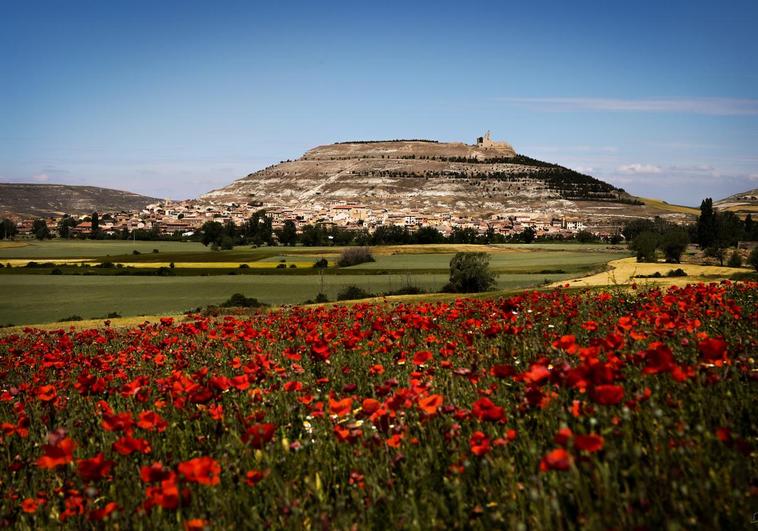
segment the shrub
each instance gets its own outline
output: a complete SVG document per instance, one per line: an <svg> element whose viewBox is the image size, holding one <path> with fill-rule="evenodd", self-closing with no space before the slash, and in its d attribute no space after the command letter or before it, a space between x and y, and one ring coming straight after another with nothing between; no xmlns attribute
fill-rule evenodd
<svg viewBox="0 0 758 531"><path fill-rule="evenodd" d="M398 295L415 295L422 294L426 293L426 291L416 286L405 286L395 290L387 292L383 294L389 296Z"/></svg>
<svg viewBox="0 0 758 531"><path fill-rule="evenodd" d="M688 276L686 272L682 269L681 268L677 268L677 269L672 270L667 273L667 277L684 277Z"/></svg>
<svg viewBox="0 0 758 531"><path fill-rule="evenodd" d="M575 236L576 240L581 243L589 243L597 240L594 234L586 230L580 230Z"/></svg>
<svg viewBox="0 0 758 531"><path fill-rule="evenodd" d="M316 303L324 303L328 302L328 298L325 294L320 292L316 297L315 300Z"/></svg>
<svg viewBox="0 0 758 531"><path fill-rule="evenodd" d="M361 299L374 297L375 295L355 285L351 285L346 287L338 293L337 298L338 301Z"/></svg>
<svg viewBox="0 0 758 531"><path fill-rule="evenodd" d="M53 275L61 275L63 274L61 269L59 268L54 268L51 272L50 274Z"/></svg>
<svg viewBox="0 0 758 531"><path fill-rule="evenodd" d="M243 263L239 265L239 269L249 269L249 265L244 263Z"/></svg>
<svg viewBox="0 0 758 531"><path fill-rule="evenodd" d="M266 306L264 303L260 302L255 298L249 298L240 293L235 293L228 299L219 306L226 308L234 307L255 308L259 307Z"/></svg>
<svg viewBox="0 0 758 531"><path fill-rule="evenodd" d="M374 262L375 260L369 248L367 247L354 247L343 250L337 262L338 267L347 267L369 262Z"/></svg>
<svg viewBox="0 0 758 531"><path fill-rule="evenodd" d="M727 264L729 267L737 268L741 267L743 263L742 258L738 251L736 249L730 256L730 257Z"/></svg>
<svg viewBox="0 0 758 531"><path fill-rule="evenodd" d="M155 249L155 247L152 251L152 253L156 254L159 253L159 249Z"/></svg>
<svg viewBox="0 0 758 531"><path fill-rule="evenodd" d="M142 253L136 249L132 251L132 254L135 255L139 255Z"/></svg>
<svg viewBox="0 0 758 531"><path fill-rule="evenodd" d="M84 319L79 315L75 314L61 319L57 322L77 321L81 321Z"/></svg>
<svg viewBox="0 0 758 531"><path fill-rule="evenodd" d="M459 252L451 259L449 268L450 272L449 281L447 285L443 288L443 291L458 293L470 293L486 291L495 285L496 281L489 268L489 264L490 258L488 254L481 252Z"/></svg>
<svg viewBox="0 0 758 531"><path fill-rule="evenodd" d="M280 263L276 265L276 269L284 269L286 268L286 264L282 263Z"/></svg>
<svg viewBox="0 0 758 531"><path fill-rule="evenodd" d="M315 262L314 261L313 267L319 269L324 269L328 267L328 261L324 258L320 258L320 259Z"/></svg>
<svg viewBox="0 0 758 531"><path fill-rule="evenodd" d="M753 249L748 258L748 264L749 264L758 271L758 247L757 247Z"/></svg>

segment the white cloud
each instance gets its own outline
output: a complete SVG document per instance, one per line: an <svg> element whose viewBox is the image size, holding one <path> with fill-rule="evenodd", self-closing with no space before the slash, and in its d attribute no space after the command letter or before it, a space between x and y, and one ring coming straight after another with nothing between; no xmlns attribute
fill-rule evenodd
<svg viewBox="0 0 758 531"><path fill-rule="evenodd" d="M496 99L500 101L524 105L546 111L579 111L614 112L667 112L726 116L739 115L758 115L758 99L748 98L657 98L635 99L604 98L562 97L532 98L506 97Z"/></svg>
<svg viewBox="0 0 758 531"><path fill-rule="evenodd" d="M30 180L31 180L35 182L44 183L48 182L51 178L46 174L39 174L31 177Z"/></svg>
<svg viewBox="0 0 758 531"><path fill-rule="evenodd" d="M660 174L662 171L661 167L650 164L646 164L634 163L632 164L628 164L617 167L617 171L621 173L628 174Z"/></svg>

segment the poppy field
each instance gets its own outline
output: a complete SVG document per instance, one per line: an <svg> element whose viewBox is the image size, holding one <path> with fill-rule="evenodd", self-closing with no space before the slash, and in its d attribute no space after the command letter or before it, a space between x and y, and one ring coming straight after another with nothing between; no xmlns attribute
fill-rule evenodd
<svg viewBox="0 0 758 531"><path fill-rule="evenodd" d="M170 319L131 328L36 330L0 337L0 525L21 528L47 527L148 529L327 528L505 528L522 529L745 528L758 507L758 420L754 414L758 396L758 283L726 283L610 291L533 291L502 299L285 308L245 317Z"/></svg>

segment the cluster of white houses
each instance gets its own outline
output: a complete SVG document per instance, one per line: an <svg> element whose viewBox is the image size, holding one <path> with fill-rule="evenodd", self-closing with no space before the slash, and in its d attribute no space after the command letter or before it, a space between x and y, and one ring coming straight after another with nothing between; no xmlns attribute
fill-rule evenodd
<svg viewBox="0 0 758 531"><path fill-rule="evenodd" d="M434 227L447 236L456 228L471 228L482 234L491 229L506 236L520 233L528 227L534 229L537 236L570 236L586 228L582 219L540 212L529 212L493 214L486 218L468 216L453 213L379 210L359 204L341 204L311 208L267 207L257 204L239 204L235 203L215 204L188 200L184 201L169 201L149 205L140 211L100 213L98 226L100 231L113 235L136 230L156 230L161 234L191 236L210 220L224 224L230 221L238 225L245 223L257 211L263 210L271 217L274 228L282 227L286 221L293 221L299 230L307 224L321 224L355 230L367 230L371 232L382 226L401 226L413 231L421 227ZM77 224L69 232L74 236L91 234L92 226L89 216L76 216ZM33 219L21 219L17 226L20 235L31 234ZM57 232L62 216L46 219L51 232Z"/></svg>

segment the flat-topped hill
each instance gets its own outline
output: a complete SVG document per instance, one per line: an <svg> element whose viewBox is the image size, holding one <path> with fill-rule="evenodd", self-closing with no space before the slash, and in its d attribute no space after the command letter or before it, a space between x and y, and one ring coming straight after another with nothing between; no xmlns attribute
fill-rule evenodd
<svg viewBox="0 0 758 531"><path fill-rule="evenodd" d="M343 203L359 203L375 209L412 210L424 213L442 212L478 215L531 208L563 210L577 208L577 201L605 205L616 211L620 205L631 206L637 201L624 191L600 180L564 167L518 154L509 144L494 142L485 135L477 144L447 143L424 140L358 141L319 146L308 151L299 159L280 163L248 175L223 188L205 194L201 199L220 202L259 202L265 205L309 209Z"/></svg>

